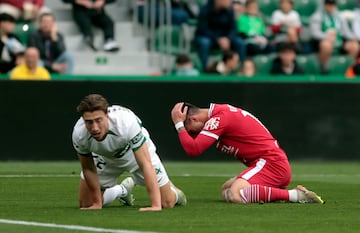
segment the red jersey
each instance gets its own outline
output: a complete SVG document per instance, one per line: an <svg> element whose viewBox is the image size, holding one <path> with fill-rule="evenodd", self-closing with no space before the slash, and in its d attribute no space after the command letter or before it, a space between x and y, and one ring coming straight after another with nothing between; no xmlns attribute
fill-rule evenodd
<svg viewBox="0 0 360 233"><path fill-rule="evenodd" d="M225 104L211 104L209 110L209 118L204 127L197 137L193 138L184 130L179 133L179 139L185 151L191 156L196 156L202 153L211 145L217 141L216 148L222 152L233 156L247 165L248 165L253 161L261 157L264 158L278 160L287 159L285 152L280 148L276 140L262 123L258 119L248 112L239 108Z"/></svg>

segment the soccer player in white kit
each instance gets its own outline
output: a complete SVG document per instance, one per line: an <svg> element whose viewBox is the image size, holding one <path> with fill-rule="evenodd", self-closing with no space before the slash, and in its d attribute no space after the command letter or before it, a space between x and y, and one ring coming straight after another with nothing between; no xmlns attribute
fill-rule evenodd
<svg viewBox="0 0 360 233"><path fill-rule="evenodd" d="M117 105L109 106L107 101L103 96L96 94L90 94L83 99L78 106L77 110L82 116L77 122L74 128L72 138L74 147L77 152L82 168L79 191L79 204L81 209L99 209L117 199L127 205L134 206L134 199L132 194L132 190L136 184L141 185L145 185L150 199L151 206L138 209L141 211L158 211L164 208L171 208L177 205L186 205L186 198L183 192L179 189L170 181L165 169L156 153L156 149L154 144L150 139L148 131L143 127L140 119L130 110L124 107ZM125 179L117 186L116 181L123 172L130 172L133 176Z"/></svg>

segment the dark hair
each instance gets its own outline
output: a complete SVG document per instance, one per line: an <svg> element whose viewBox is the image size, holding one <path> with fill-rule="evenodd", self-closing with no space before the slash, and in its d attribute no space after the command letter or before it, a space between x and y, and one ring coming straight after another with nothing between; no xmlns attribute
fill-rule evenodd
<svg viewBox="0 0 360 233"><path fill-rule="evenodd" d="M324 0L324 4L336 5L337 3L337 1L335 0Z"/></svg>
<svg viewBox="0 0 360 233"><path fill-rule="evenodd" d="M277 48L279 53L287 51L292 51L296 52L296 51L295 47L293 43L283 42L284 43L280 43L278 44L278 48Z"/></svg>
<svg viewBox="0 0 360 233"><path fill-rule="evenodd" d="M97 94L92 94L85 96L83 100L81 101L77 107L77 111L82 115L86 112L92 112L100 110L104 112L105 113L107 113L107 109L109 105L107 100L101 95Z"/></svg>
<svg viewBox="0 0 360 233"><path fill-rule="evenodd" d="M0 13L0 22L10 22L15 23L16 21L16 20L12 15L5 13Z"/></svg>
<svg viewBox="0 0 360 233"><path fill-rule="evenodd" d="M187 107L188 107L187 114L187 116L190 116L198 113L200 109L199 107L194 105L190 103L185 102L183 105L181 110L184 111L184 108Z"/></svg>
<svg viewBox="0 0 360 233"><path fill-rule="evenodd" d="M188 55L186 54L178 54L175 61L177 63L175 64L182 65L183 65L187 63L191 62L191 61Z"/></svg>
<svg viewBox="0 0 360 233"><path fill-rule="evenodd" d="M284 2L288 2L292 5L294 5L294 1L292 0L280 0L279 3L280 4L282 4Z"/></svg>
<svg viewBox="0 0 360 233"><path fill-rule="evenodd" d="M52 17L54 21L56 20L55 17L55 15L49 12L44 12L46 13L42 13L39 17L39 22L41 22L43 18L44 17L48 16Z"/></svg>
<svg viewBox="0 0 360 233"><path fill-rule="evenodd" d="M353 68L353 73L354 71L355 75L359 76L360 74L360 64L356 64Z"/></svg>
<svg viewBox="0 0 360 233"><path fill-rule="evenodd" d="M238 53L236 53L233 51L229 51L231 50L223 52L222 60L223 62L227 62L229 60L233 59L233 57Z"/></svg>

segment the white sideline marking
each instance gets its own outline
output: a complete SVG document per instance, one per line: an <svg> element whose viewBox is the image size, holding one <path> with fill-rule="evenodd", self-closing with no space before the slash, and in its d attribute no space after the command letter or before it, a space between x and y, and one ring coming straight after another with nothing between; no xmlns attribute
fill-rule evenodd
<svg viewBox="0 0 360 233"><path fill-rule="evenodd" d="M35 226L53 228L59 228L73 230L88 231L93 232L97 232L118 233L155 233L153 232L134 231L128 230L110 229L81 226L75 225L65 225L49 223L34 222L28 221L19 221L4 219L0 219L0 223L11 224L18 225Z"/></svg>

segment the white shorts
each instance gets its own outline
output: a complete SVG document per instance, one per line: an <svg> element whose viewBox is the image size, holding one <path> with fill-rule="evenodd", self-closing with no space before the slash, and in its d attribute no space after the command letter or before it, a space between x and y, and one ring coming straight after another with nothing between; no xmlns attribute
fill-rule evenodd
<svg viewBox="0 0 360 233"><path fill-rule="evenodd" d="M139 167L135 159L134 155L132 151L130 151L120 158L109 158L101 156L102 155L93 154L94 161L97 171L101 188L104 189L115 186L120 175L125 172L129 172L132 174L136 185L145 185L143 171ZM149 151L151 158L152 164L155 170L156 175L159 186L161 187L165 185L170 181L166 171L163 165L155 151L155 148L149 147ZM80 175L83 180L84 178L82 171Z"/></svg>

